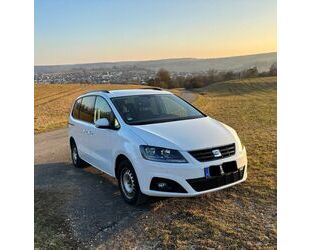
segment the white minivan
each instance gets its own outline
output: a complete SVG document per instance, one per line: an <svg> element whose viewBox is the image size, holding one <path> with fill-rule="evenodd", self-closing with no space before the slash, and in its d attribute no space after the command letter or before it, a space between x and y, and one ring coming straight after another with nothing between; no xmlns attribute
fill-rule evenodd
<svg viewBox="0 0 311 250"><path fill-rule="evenodd" d="M146 196L179 197L186 197L199 195L229 187L247 180L247 159L246 150L234 129L206 115L181 98L169 92L155 88L103 91L93 91L80 96L76 99L69 117L69 137L73 166L82 167L87 163L118 179L120 191L125 201L131 204L141 203Z"/></svg>

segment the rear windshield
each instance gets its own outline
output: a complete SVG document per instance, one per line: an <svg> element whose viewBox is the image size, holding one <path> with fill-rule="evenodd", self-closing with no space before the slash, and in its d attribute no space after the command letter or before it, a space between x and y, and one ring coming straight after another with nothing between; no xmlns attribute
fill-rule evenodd
<svg viewBox="0 0 311 250"><path fill-rule="evenodd" d="M206 116L195 108L180 98L174 95L170 94L158 94L154 95L139 95L110 98L123 119L127 124L134 125L140 125L165 122L201 118Z"/></svg>

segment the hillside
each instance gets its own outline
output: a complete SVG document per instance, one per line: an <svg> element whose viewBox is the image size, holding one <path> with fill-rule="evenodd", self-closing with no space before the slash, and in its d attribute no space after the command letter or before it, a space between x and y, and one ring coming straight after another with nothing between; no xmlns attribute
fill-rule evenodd
<svg viewBox="0 0 311 250"><path fill-rule="evenodd" d="M258 67L259 71L264 71L268 70L272 63L277 62L277 55L275 51L271 53L268 53L251 55L220 58L199 59L193 58L165 59L161 60L139 61L110 62L86 64L61 65L51 66L35 66L34 71L37 73L43 73L62 72L78 70L96 70L101 69L108 70L114 68L126 69L128 67L136 67L141 69L157 71L158 69L163 68L173 72L195 72L206 71L210 69L213 69L221 71L226 71L230 70L237 71L243 70L254 66Z"/></svg>

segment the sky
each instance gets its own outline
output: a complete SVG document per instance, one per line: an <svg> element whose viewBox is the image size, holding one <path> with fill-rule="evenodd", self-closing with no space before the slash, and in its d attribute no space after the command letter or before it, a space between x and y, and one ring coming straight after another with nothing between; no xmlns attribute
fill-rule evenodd
<svg viewBox="0 0 311 250"><path fill-rule="evenodd" d="M277 50L276 31L276 0L87 0L35 0L35 43L34 47L35 55L35 65L49 65L138 60L145 60L171 58L210 58L273 52Z"/></svg>

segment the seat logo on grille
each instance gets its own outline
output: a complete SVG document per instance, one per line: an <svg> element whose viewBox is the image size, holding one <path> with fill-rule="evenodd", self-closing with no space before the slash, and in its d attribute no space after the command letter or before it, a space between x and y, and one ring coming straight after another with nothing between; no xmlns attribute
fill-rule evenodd
<svg viewBox="0 0 311 250"><path fill-rule="evenodd" d="M215 158L216 157L221 157L222 155L219 149L214 149L216 150L212 150L212 152Z"/></svg>

